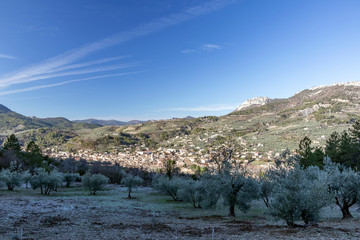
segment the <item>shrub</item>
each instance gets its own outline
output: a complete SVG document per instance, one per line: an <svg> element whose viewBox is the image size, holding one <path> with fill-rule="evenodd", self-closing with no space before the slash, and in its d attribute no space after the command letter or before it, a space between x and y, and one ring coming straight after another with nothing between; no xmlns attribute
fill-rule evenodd
<svg viewBox="0 0 360 240"><path fill-rule="evenodd" d="M71 183L76 181L76 179L80 178L80 174L76 173L64 173L63 176L63 181L65 181L66 185L66 187L70 187Z"/></svg>
<svg viewBox="0 0 360 240"><path fill-rule="evenodd" d="M173 177L170 181L167 176L163 175L156 175L153 179L152 184L153 188L158 191L171 196L175 202L179 200L177 194L178 191L181 185L181 179L178 177Z"/></svg>
<svg viewBox="0 0 360 240"><path fill-rule="evenodd" d="M143 179L137 176L133 176L129 174L127 174L121 181L121 182L124 186L128 188L128 197L129 199L132 198L131 195L132 189L142 184L143 183Z"/></svg>
<svg viewBox="0 0 360 240"><path fill-rule="evenodd" d="M0 173L0 181L1 181L5 183L9 191L13 191L15 187L20 187L21 181L22 183L22 174L18 172L14 171L10 171L9 169L3 169Z"/></svg>
<svg viewBox="0 0 360 240"><path fill-rule="evenodd" d="M113 164L109 162L95 162L91 164L91 171L90 169L91 174L101 174L109 178L109 182L112 184L120 184L122 179L126 174L123 167L121 166L117 163Z"/></svg>
<svg viewBox="0 0 360 240"><path fill-rule="evenodd" d="M60 173L55 170L48 172L43 168L38 168L34 170L34 174L30 179L30 183L33 189L41 188L40 189L41 194L49 195L52 190L56 191L58 187L62 184L63 177L61 173Z"/></svg>
<svg viewBox="0 0 360 240"><path fill-rule="evenodd" d="M90 195L95 195L97 191L102 189L104 185L106 185L109 181L109 179L105 176L101 174L97 174L91 175L90 173L86 173L82 178L82 183L85 188L88 188Z"/></svg>

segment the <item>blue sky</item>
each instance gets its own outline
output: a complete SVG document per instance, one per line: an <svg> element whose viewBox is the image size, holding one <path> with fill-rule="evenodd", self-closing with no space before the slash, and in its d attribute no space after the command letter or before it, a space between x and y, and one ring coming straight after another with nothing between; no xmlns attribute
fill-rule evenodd
<svg viewBox="0 0 360 240"><path fill-rule="evenodd" d="M95 118L124 120L139 119L163 119L188 116L221 115L227 114L248 98L263 96L274 98L289 97L300 90L318 85L360 80L360 1L304 0L193 0L189 1L171 0L76 0L49 1L43 0L2 0L0 6L0 103L24 115L42 117L62 116L71 119Z"/></svg>

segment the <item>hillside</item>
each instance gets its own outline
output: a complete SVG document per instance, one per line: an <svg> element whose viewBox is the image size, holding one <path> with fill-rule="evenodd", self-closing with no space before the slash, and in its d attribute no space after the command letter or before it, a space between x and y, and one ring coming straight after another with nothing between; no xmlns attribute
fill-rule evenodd
<svg viewBox="0 0 360 240"><path fill-rule="evenodd" d="M12 133L20 133L25 132L32 129L41 129L43 128L57 130L69 130L90 129L95 128L100 126L98 125L83 123L76 123L72 122L65 118L45 118L27 117L13 111L3 105L0 105L0 139L4 139L8 135Z"/></svg>
<svg viewBox="0 0 360 240"><path fill-rule="evenodd" d="M352 122L360 116L360 87L359 82L317 87L304 90L289 98L281 99L258 98L261 102L249 101L236 111L220 117L205 117L190 119L177 119L154 121L128 126L120 126L104 127L91 130L78 131L79 137L83 142L95 140L105 136L115 136L120 133L133 134L146 134L161 147L182 148L199 152L217 142L234 141L243 147L243 151L266 154L271 151L278 152L286 148L295 149L302 138L306 135L313 139L315 145L324 144L327 136L334 131L341 131L350 127ZM111 145L107 150L116 150L119 146ZM81 144L72 142L81 148Z"/></svg>
<svg viewBox="0 0 360 240"><path fill-rule="evenodd" d="M259 164L267 159L272 159L284 149L288 148L292 150L296 149L300 140L305 136L309 136L315 145L323 145L327 137L334 131L342 131L350 127L353 121L360 116L360 82L354 82L315 87L301 91L289 98L281 99L258 98L247 101L234 111L225 116L176 119L154 121L150 121L133 125L124 125L95 127L99 125L76 125L81 123L73 123L64 118L46 119L28 118L13 112L0 114L4 118L14 116L14 123L10 126L18 129L20 123L24 125L23 129L41 129L34 131L19 132L19 137L25 141L30 138L38 141L42 147L50 147L56 144L61 149L74 151L83 150L91 150L99 152L120 152L130 148L155 150L159 148L181 149L194 157L200 157L207 153L209 148L220 145L225 142L233 142L240 146L242 154L251 155L259 160ZM55 141L59 136L61 141Z"/></svg>

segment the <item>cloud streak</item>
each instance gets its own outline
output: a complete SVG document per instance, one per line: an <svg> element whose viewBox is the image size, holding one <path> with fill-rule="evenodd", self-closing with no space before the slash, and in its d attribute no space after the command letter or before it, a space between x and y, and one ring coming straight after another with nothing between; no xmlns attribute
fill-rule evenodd
<svg viewBox="0 0 360 240"><path fill-rule="evenodd" d="M102 64L110 62L117 60L123 59L128 57L130 56L122 56L118 57L106 58L93 61L85 62L83 63L70 65L63 67L56 68L51 71L46 72L49 73L63 71L71 69L73 69L85 67Z"/></svg>
<svg viewBox="0 0 360 240"><path fill-rule="evenodd" d="M114 77L127 75L139 73L137 72L126 72L124 73L112 74L97 76L90 77L78 79L70 80L52 84L40 85L32 87L25 88L12 90L4 91L0 91L0 96L14 94L14 93L18 93L32 91L45 88L49 88L53 87L60 86L72 83L85 81L102 78Z"/></svg>
<svg viewBox="0 0 360 240"><path fill-rule="evenodd" d="M206 44L202 45L201 49L205 51L209 51L220 50L222 47L220 45L210 44Z"/></svg>
<svg viewBox="0 0 360 240"><path fill-rule="evenodd" d="M4 54L0 53L0 58L7 59L18 59L16 57Z"/></svg>
<svg viewBox="0 0 360 240"><path fill-rule="evenodd" d="M56 73L54 74L43 75L32 77L31 77L24 79L20 79L14 80L10 83L11 85L16 84L29 82L52 78L67 76L81 75L85 74L101 72L116 70L137 66L136 64L126 64L122 65L116 65L106 66L94 68L82 69L73 71ZM9 85L9 83L4 81L5 82L0 82L0 87L5 87Z"/></svg>
<svg viewBox="0 0 360 240"><path fill-rule="evenodd" d="M15 84L31 82L46 79L72 75L90 73L89 70L65 72L57 74L48 74L50 73L59 72L71 69L76 69L87 66L113 61L116 59L98 60L91 62L77 64L73 64L86 56L114 45L119 45L134 39L151 34L192 19L196 17L210 13L235 2L237 0L212 0L202 5L189 8L179 13L173 14L136 27L132 30L120 33L93 43L88 44L82 47L74 49L44 61L44 62L27 67L15 72L0 76L0 87L8 87ZM114 70L114 68L109 67L109 70Z"/></svg>
<svg viewBox="0 0 360 240"><path fill-rule="evenodd" d="M204 44L197 49L186 49L181 51L181 53L188 54L194 53L198 53L206 51L207 52L211 52L213 51L222 49L222 46L214 44Z"/></svg>
<svg viewBox="0 0 360 240"><path fill-rule="evenodd" d="M184 49L186 50L181 50L181 53L187 54L194 53L198 53L199 51L192 49Z"/></svg>

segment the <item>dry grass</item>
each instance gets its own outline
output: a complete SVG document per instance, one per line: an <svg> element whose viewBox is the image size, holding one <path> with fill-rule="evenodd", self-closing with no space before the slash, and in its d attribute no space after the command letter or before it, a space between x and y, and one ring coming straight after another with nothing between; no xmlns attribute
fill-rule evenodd
<svg viewBox="0 0 360 240"><path fill-rule="evenodd" d="M0 190L0 239L11 239L20 228L23 232L23 239L152 239L211 239L213 228L215 239L356 239L360 237L359 223L357 219L341 221L339 213L336 208L332 209L324 209L325 220L320 222L318 227L296 228L286 227L283 222L274 220L266 215L266 210L260 201L255 203L251 211L245 214L237 212L238 216L235 220L226 217L226 209L220 206L211 210L193 210L190 205L171 201L165 196L153 192L151 188L142 188L133 194L138 198L132 200L124 199L126 195L125 189L113 186L109 186L108 190L101 192L96 196L90 196L80 188L62 189L51 196L41 196L35 191L23 189L10 193L5 190Z"/></svg>

